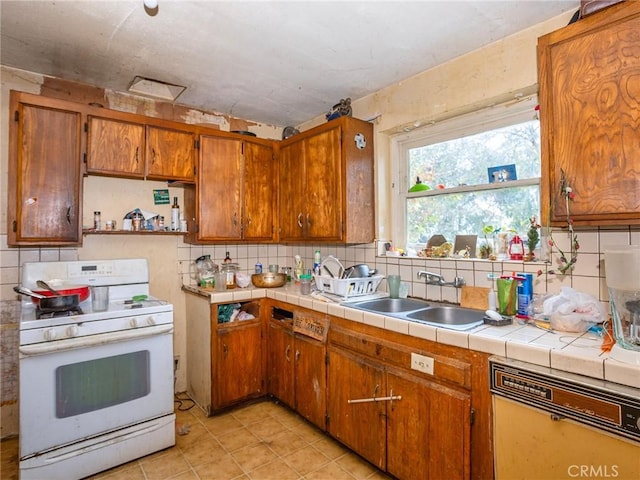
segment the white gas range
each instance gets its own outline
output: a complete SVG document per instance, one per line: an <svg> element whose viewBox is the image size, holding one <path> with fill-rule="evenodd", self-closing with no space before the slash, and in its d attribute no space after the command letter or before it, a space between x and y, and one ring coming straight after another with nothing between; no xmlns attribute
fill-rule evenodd
<svg viewBox="0 0 640 480"><path fill-rule="evenodd" d="M119 259L111 260L27 263L23 265L23 287L37 289L36 280L57 281L94 286L108 286L110 300L106 311L93 311L91 297L79 303L79 308L53 316L42 316L29 297L23 298L20 326L20 473L22 479L72 479L85 477L175 444L173 402L173 305L149 295L149 271L146 259Z"/></svg>

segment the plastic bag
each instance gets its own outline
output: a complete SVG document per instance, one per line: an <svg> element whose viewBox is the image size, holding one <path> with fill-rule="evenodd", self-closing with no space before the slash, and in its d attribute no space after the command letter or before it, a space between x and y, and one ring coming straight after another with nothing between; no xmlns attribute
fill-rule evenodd
<svg viewBox="0 0 640 480"><path fill-rule="evenodd" d="M606 318L605 313L599 301L591 295L577 291L569 287L562 287L560 294L547 298L543 304L543 314L549 318L552 328L559 331L583 333L587 331L589 328L598 323L602 323Z"/></svg>

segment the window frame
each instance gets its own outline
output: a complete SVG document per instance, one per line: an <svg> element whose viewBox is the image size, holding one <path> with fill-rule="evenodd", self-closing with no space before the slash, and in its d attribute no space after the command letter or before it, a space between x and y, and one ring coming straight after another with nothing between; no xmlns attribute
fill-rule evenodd
<svg viewBox="0 0 640 480"><path fill-rule="evenodd" d="M535 108L538 104L537 94L533 94L513 100L463 114L443 119L395 136L391 140L392 191L391 200L391 212L398 212L392 216L392 228L394 244L402 248L406 247L407 211L406 207L407 199L434 196L453 193L481 191L536 185L540 186L540 177L511 181L503 183L490 183L447 188L445 191L435 189L417 192L408 192L410 186L408 153L410 149L476 134L485 131L534 120L538 118Z"/></svg>

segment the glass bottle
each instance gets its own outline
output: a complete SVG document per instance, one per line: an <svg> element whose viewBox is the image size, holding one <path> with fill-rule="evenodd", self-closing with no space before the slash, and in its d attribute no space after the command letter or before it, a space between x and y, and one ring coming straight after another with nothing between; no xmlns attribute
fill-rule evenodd
<svg viewBox="0 0 640 480"><path fill-rule="evenodd" d="M180 208L178 204L178 197L174 197L174 201L171 210L171 225L170 227L172 231L180 231Z"/></svg>
<svg viewBox="0 0 640 480"><path fill-rule="evenodd" d="M228 251L226 251L226 255L223 261L223 263L228 263L226 264L232 263L232 260L230 256L230 252Z"/></svg>

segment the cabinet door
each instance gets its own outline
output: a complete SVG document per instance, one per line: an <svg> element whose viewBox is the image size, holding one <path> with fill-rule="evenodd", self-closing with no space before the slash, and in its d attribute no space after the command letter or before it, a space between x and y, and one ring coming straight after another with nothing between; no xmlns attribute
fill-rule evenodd
<svg viewBox="0 0 640 480"><path fill-rule="evenodd" d="M56 102L43 101L43 106L19 102L15 95L12 100L14 119L11 125L11 139L9 169L8 210L8 245L77 245L81 243L80 187L81 179L81 113L56 108Z"/></svg>
<svg viewBox="0 0 640 480"><path fill-rule="evenodd" d="M387 396L400 395L402 400L387 403L387 471L396 478L422 480L435 479L470 479L470 396L432 382L400 372L395 373L387 372Z"/></svg>
<svg viewBox="0 0 640 480"><path fill-rule="evenodd" d="M312 423L324 430L326 426L326 366L325 361L326 349L324 344L316 340L297 334L295 334L295 390L296 394L295 403L296 411Z"/></svg>
<svg viewBox="0 0 640 480"><path fill-rule="evenodd" d="M244 240L270 240L274 238L275 208L277 204L274 186L277 174L275 161L272 147L260 144L245 142L243 147L244 167L244 187L243 236Z"/></svg>
<svg viewBox="0 0 640 480"><path fill-rule="evenodd" d="M563 177L575 196L570 203L570 215L575 225L640 224L640 127L638 123L638 79L640 75L640 57L637 53L640 27L640 5L636 2L625 2L606 10L605 14L596 14L539 39L539 75L541 110L542 169L541 201L543 217L551 215L552 225L567 226L566 198L561 192Z"/></svg>
<svg viewBox="0 0 640 480"><path fill-rule="evenodd" d="M223 137L207 136L202 135L200 139L200 156L196 203L198 211L197 220L199 225L198 240L240 240L241 236L242 156L242 141Z"/></svg>
<svg viewBox="0 0 640 480"><path fill-rule="evenodd" d="M263 393L263 369L261 325L260 321L252 321L248 320L229 327L218 328L217 335L216 364L215 370L216 374L214 385L214 402L216 409L227 406L248 398L259 396Z"/></svg>
<svg viewBox="0 0 640 480"><path fill-rule="evenodd" d="M170 180L180 180L193 183L195 176L194 160L195 138L193 133L156 127L147 126L147 147L146 151L147 169L146 175L149 179Z"/></svg>
<svg viewBox="0 0 640 480"><path fill-rule="evenodd" d="M382 470L386 469L386 435L385 402L348 403L348 400L365 399L384 396L386 391L385 378L382 368L341 349L329 347L329 360L327 380L328 418L328 432L333 436Z"/></svg>
<svg viewBox="0 0 640 480"><path fill-rule="evenodd" d="M303 184L305 203L303 211L306 230L306 238L310 240L340 240L342 236L342 219L343 197L340 138L341 129L337 127L307 138L304 143L305 147L305 183Z"/></svg>
<svg viewBox="0 0 640 480"><path fill-rule="evenodd" d="M88 116L87 172L95 174L143 178L145 171L145 152L144 147L145 129L144 125L111 119Z"/></svg>
<svg viewBox="0 0 640 480"><path fill-rule="evenodd" d="M294 375L293 363L294 355L294 337L290 326L284 325L278 321L270 321L268 329L268 370L267 374L268 386L268 392L284 403L293 408L295 406Z"/></svg>
<svg viewBox="0 0 640 480"><path fill-rule="evenodd" d="M303 141L298 141L281 148L279 166L279 236L281 241L301 240L304 236L305 201L304 196L305 190L310 187L306 184L304 173L304 146Z"/></svg>

